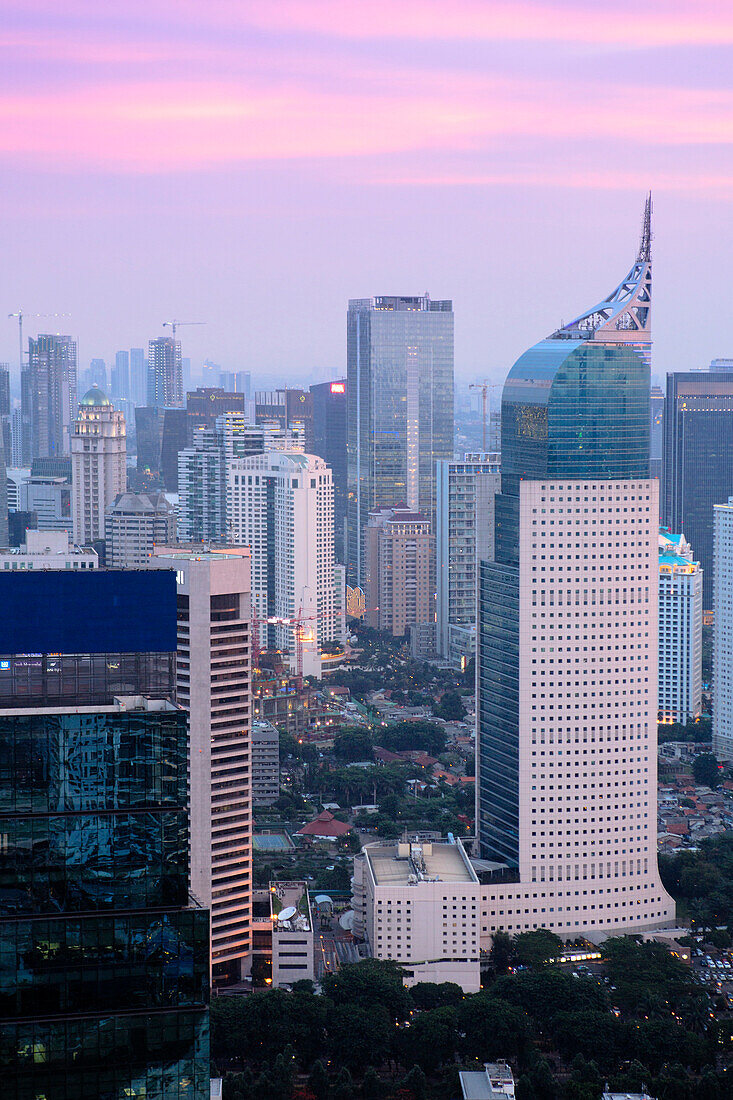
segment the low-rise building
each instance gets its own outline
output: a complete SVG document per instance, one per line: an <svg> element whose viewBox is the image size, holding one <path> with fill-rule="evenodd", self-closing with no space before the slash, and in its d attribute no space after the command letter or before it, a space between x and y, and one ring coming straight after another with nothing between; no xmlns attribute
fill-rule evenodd
<svg viewBox="0 0 733 1100"><path fill-rule="evenodd" d="M313 923L307 884L303 881L271 882L268 889L256 889L253 893L253 948L251 956L251 974L254 981L262 980L276 988L287 987L301 980L315 980L315 963Z"/></svg>
<svg viewBox="0 0 733 1100"><path fill-rule="evenodd" d="M53 531L29 529L26 533L26 544L0 551L0 569L7 571L22 570L39 570L96 569L100 565L96 551L89 547L80 547L70 544L69 531Z"/></svg>
<svg viewBox="0 0 733 1100"><path fill-rule="evenodd" d="M252 796L254 806L270 806L279 798L280 771L279 766L279 734L277 728L268 721L254 718L252 722Z"/></svg>
<svg viewBox="0 0 733 1100"><path fill-rule="evenodd" d="M459 1071L463 1100L496 1100L496 1098L515 1098L515 1085L512 1070L505 1061L495 1063L485 1063L483 1071Z"/></svg>
<svg viewBox="0 0 733 1100"><path fill-rule="evenodd" d="M476 875L460 840L451 837L448 841L405 841L396 843L368 845L355 861L355 932L363 933L375 958L395 960L403 967L407 986L422 982L456 982L467 994L480 990L480 945L481 889Z"/></svg>

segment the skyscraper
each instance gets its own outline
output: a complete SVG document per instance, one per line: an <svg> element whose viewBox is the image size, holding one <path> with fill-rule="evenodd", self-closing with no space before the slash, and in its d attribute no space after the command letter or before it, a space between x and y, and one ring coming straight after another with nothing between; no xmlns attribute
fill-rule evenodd
<svg viewBox="0 0 733 1100"><path fill-rule="evenodd" d="M162 337L149 342L147 381L147 405L157 407L183 407L184 401L181 349L180 341L172 337Z"/></svg>
<svg viewBox="0 0 733 1100"><path fill-rule="evenodd" d="M292 655L300 648L307 663L299 672L320 675L320 662L316 659L312 667L307 667L309 654L315 655L315 644L335 640L338 633L334 580L333 527L333 492L331 471L322 459L311 455L288 452L272 452L247 458L235 459L228 465L227 508L227 528L230 541L251 547L253 600L260 624L260 646L289 650ZM304 623L299 644L293 621L300 617ZM303 649L302 642L312 638L313 646ZM278 618L281 622L268 624L267 618Z"/></svg>
<svg viewBox="0 0 733 1100"><path fill-rule="evenodd" d="M700 716L702 709L702 595L703 578L699 563L693 560L692 549L682 534L674 534L662 527L659 534L659 618L658 717L660 722L683 724Z"/></svg>
<svg viewBox="0 0 733 1100"><path fill-rule="evenodd" d="M199 1100L209 1096L208 985L208 913L190 902L188 892L186 715L172 701L176 608L175 575L64 570L0 573L0 596L5 613L0 626L0 803L4 844L0 848L0 1046L3 1052L3 1095L13 1100L142 1095L160 1100L172 1092Z"/></svg>
<svg viewBox="0 0 733 1100"><path fill-rule="evenodd" d="M713 627L713 752L722 760L733 761L733 495L726 502L714 505L714 574L713 597L715 612Z"/></svg>
<svg viewBox="0 0 733 1100"><path fill-rule="evenodd" d="M463 461L442 461L437 464L436 570L437 586L437 614L436 647L439 654L456 666L475 652L476 588L477 560L493 558L493 533L494 497L500 486L499 454L465 454Z"/></svg>
<svg viewBox="0 0 733 1100"><path fill-rule="evenodd" d="M77 419L73 422L71 443L72 457L72 501L73 535L75 543L82 545L105 539L105 514L118 495L126 491L126 429L124 415L116 411L104 393L94 386L85 395L80 403Z"/></svg>
<svg viewBox="0 0 733 1100"><path fill-rule="evenodd" d="M367 607L366 622L373 628L390 633L395 637L400 637L417 626L433 625L430 649L434 650L435 601L431 584L434 543L429 520L420 514L404 509L381 509L371 513L365 534L367 585L365 594Z"/></svg>
<svg viewBox="0 0 733 1100"><path fill-rule="evenodd" d="M436 505L436 462L453 458L453 314L451 301L434 301L427 297L387 296L349 301L347 324L348 483L347 561L350 583L365 584L365 532L370 512L383 508L402 507L424 514L434 524Z"/></svg>
<svg viewBox="0 0 733 1100"><path fill-rule="evenodd" d="M733 491L733 373L728 370L695 371L667 374L667 390L664 411L664 457L661 520L672 531L684 531L692 546L703 570L703 605L706 610L713 609L713 505L726 502Z"/></svg>
<svg viewBox="0 0 733 1100"><path fill-rule="evenodd" d="M495 556L480 566L477 636L477 728L478 832L481 854L498 865L486 891L484 932L517 932L544 926L564 936L594 929L624 930L665 925L674 917L674 905L660 883L656 855L658 482L649 478L650 386L651 204L648 200L639 254L627 277L608 298L523 354L510 371L503 390L501 492L496 499Z"/></svg>
<svg viewBox="0 0 733 1100"><path fill-rule="evenodd" d="M40 335L35 339L29 337L29 360L23 367L21 381L21 396L24 439L24 464L43 457L56 457L70 454L70 426L77 409L77 355L76 342L68 335Z"/></svg>
<svg viewBox="0 0 733 1100"><path fill-rule="evenodd" d="M172 545L176 539L176 518L174 509L163 493L154 492L141 494L123 492L107 511L105 521L105 563L112 568L145 568L154 554L156 545Z"/></svg>
<svg viewBox="0 0 733 1100"><path fill-rule="evenodd" d="M344 561L347 496L347 411L346 378L311 386L313 426L313 453L321 457L332 470L334 493L334 538L336 558L340 562Z"/></svg>
<svg viewBox="0 0 733 1100"><path fill-rule="evenodd" d="M249 550L239 548L205 552L159 547L149 565L176 571L178 590L178 634L177 699L189 715L189 753L191 888L200 903L211 910L212 975L215 982L227 983L241 980L251 945L252 887L252 821L250 633L251 609Z"/></svg>
<svg viewBox="0 0 733 1100"><path fill-rule="evenodd" d="M116 351L115 358L115 363L111 372L111 392L112 400L130 400L130 356L127 350Z"/></svg>
<svg viewBox="0 0 733 1100"><path fill-rule="evenodd" d="M147 400L147 366L143 348L131 348L129 355L130 381L130 396L132 403L136 406L145 404Z"/></svg>

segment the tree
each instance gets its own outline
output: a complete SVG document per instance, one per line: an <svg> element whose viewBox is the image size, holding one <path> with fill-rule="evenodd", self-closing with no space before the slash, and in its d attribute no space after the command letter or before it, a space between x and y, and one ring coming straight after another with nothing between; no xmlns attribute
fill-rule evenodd
<svg viewBox="0 0 733 1100"><path fill-rule="evenodd" d="M374 1068L370 1066L364 1075L362 1082L362 1096L363 1100L380 1100L384 1092L382 1081Z"/></svg>
<svg viewBox="0 0 733 1100"><path fill-rule="evenodd" d="M495 974L499 975L506 974L513 956L514 948L514 942L512 937L507 933L503 931L498 931L493 934L491 951L489 956L491 965Z"/></svg>
<svg viewBox="0 0 733 1100"><path fill-rule="evenodd" d="M360 1004L339 1004L332 1009L328 1018L328 1041L332 1060L360 1071L371 1065L380 1065L388 1058L393 1029L387 1010L381 1005L374 1003L367 1007Z"/></svg>
<svg viewBox="0 0 733 1100"><path fill-rule="evenodd" d="M426 720L409 721L391 724L379 733L379 741L382 746L392 751L408 751L412 750L423 751L438 756L444 749L447 740L445 730L437 723Z"/></svg>
<svg viewBox="0 0 733 1100"><path fill-rule="evenodd" d="M460 694L456 690L444 692L439 702L433 705L433 713L447 721L459 721L463 719L467 712L463 704Z"/></svg>
<svg viewBox="0 0 733 1100"><path fill-rule="evenodd" d="M412 1003L409 992L403 985L401 968L395 961L370 958L358 963L345 965L335 974L324 974L322 985L324 994L337 1005L358 1005L368 1009L383 1006L393 1021L404 1021L409 1014Z"/></svg>
<svg viewBox="0 0 733 1100"><path fill-rule="evenodd" d="M421 982L411 987L410 991L415 1007L421 1010L428 1010L436 1008L455 1005L461 1002L465 996L462 989L458 984L449 982L440 983L426 982Z"/></svg>
<svg viewBox="0 0 733 1100"><path fill-rule="evenodd" d="M365 728L353 726L344 726L333 738L333 751L335 756L347 762L364 761L372 761L374 757L372 737Z"/></svg>
<svg viewBox="0 0 733 1100"><path fill-rule="evenodd" d="M319 1059L313 1065L308 1080L308 1084L310 1089L318 1100L327 1100L329 1089L329 1078L322 1061Z"/></svg>
<svg viewBox="0 0 733 1100"><path fill-rule="evenodd" d="M521 965L528 966L536 969L545 965L551 960L559 957L562 952L563 942L558 936L546 929L538 929L533 931L518 934L514 941L514 954L517 962Z"/></svg>
<svg viewBox="0 0 733 1100"><path fill-rule="evenodd" d="M492 992L481 992L465 999L457 1009L458 1030L461 1035L461 1049L469 1057L484 1061L499 1058L523 1057L529 1045L530 1037L530 1024L523 1010L492 995Z"/></svg>
<svg viewBox="0 0 733 1100"><path fill-rule="evenodd" d="M720 783L720 774L718 768L718 762L715 755L706 753L696 756L693 762L693 773L696 783L700 785L705 785L715 789Z"/></svg>
<svg viewBox="0 0 733 1100"><path fill-rule="evenodd" d="M400 1045L406 1065L413 1062L427 1072L433 1072L442 1064L454 1055L458 1040L456 1032L457 1016L454 1007L442 1007L421 1013L413 1019L411 1026L402 1030L400 1034Z"/></svg>

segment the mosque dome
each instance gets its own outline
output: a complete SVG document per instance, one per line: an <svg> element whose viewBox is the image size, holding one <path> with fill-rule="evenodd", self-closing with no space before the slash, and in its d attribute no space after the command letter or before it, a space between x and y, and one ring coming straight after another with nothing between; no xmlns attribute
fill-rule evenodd
<svg viewBox="0 0 733 1100"><path fill-rule="evenodd" d="M111 402L103 391L97 385L93 385L86 393L80 401L80 407L91 407L110 406Z"/></svg>

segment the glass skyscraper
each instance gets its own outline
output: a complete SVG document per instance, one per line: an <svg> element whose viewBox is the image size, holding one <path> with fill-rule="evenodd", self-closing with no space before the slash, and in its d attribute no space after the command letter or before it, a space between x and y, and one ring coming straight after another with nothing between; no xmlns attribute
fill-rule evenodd
<svg viewBox="0 0 733 1100"><path fill-rule="evenodd" d="M28 697L6 694L0 712L0 1065L4 1095L13 1100L118 1100L122 1096L161 1100L171 1097L201 1100L209 1095L208 985L209 981L209 914L189 899L188 743L185 711L171 701L176 612L175 573L95 572L84 575L57 571L32 575L0 575L2 590L13 616L0 625L0 663L5 689L36 685ZM19 624L18 602L25 607L25 622ZM158 603L131 603L144 595ZM89 614L78 616L86 596ZM69 604L77 605L76 620L71 619ZM72 636L80 652L68 652Z"/></svg>
<svg viewBox="0 0 733 1100"><path fill-rule="evenodd" d="M348 479L347 530L347 562L350 580L363 586L365 558L364 534L370 512L382 508L406 507L413 512L422 512L434 525L436 508L436 462L453 458L453 420L454 319L451 300L434 301L427 297L384 297L350 300L347 321Z"/></svg>
<svg viewBox="0 0 733 1100"><path fill-rule="evenodd" d="M649 478L650 393L649 366L651 284L650 207L647 203L641 249L629 275L607 299L522 355L509 373L503 392L501 492L496 496L494 559L480 564L477 635L477 827L481 855L490 862L495 883L489 888L487 931L522 931L544 926L567 936L590 928L631 929L664 925L675 909L660 883L656 863L657 481Z"/></svg>
<svg viewBox="0 0 733 1100"><path fill-rule="evenodd" d="M667 392L664 410L664 446L662 522L673 531L683 531L700 563L703 573L703 608L713 609L713 509L715 504L725 504L733 492L733 372L713 369L709 372L675 372L667 375Z"/></svg>

